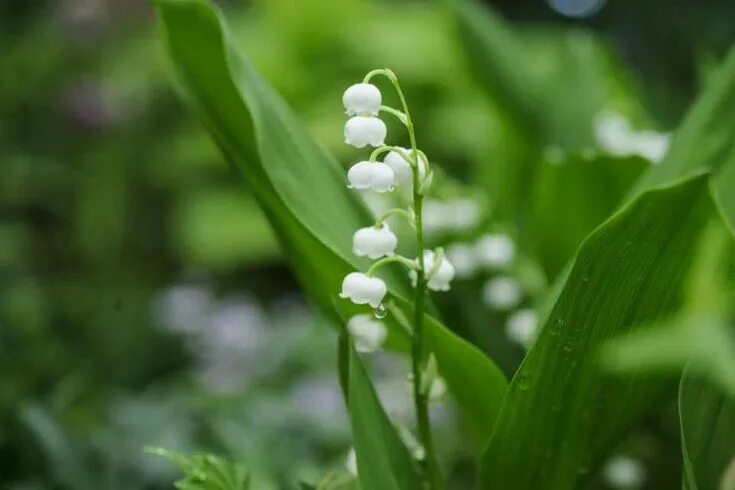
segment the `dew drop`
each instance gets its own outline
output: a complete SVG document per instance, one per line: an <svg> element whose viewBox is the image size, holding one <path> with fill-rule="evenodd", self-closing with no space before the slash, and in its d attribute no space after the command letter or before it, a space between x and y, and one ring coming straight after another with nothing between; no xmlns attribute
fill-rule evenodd
<svg viewBox="0 0 735 490"><path fill-rule="evenodd" d="M384 319L387 315L387 311L383 304L379 304L374 310L374 314L375 318L380 319Z"/></svg>

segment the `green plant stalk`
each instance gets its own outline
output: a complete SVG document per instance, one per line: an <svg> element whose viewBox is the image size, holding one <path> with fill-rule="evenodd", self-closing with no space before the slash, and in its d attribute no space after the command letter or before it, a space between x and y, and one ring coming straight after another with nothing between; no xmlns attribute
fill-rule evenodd
<svg viewBox="0 0 735 490"><path fill-rule="evenodd" d="M364 81L368 82L373 75L381 74L387 77L393 85L399 97L405 117L405 124L410 138L411 148L413 191L413 201L417 248L418 266L416 270L416 277L414 311L414 325L411 346L413 384L412 388L416 414L418 436L424 450L425 456L424 463L429 486L433 490L444 490L443 479L433 443L428 408L428 393L422 393L421 386L423 361L425 357L424 346L424 312L426 304L427 286L425 265L423 258L424 252L422 216L423 198L421 187L419 165L419 151L417 146L414 128L405 98L395 74L390 69L377 69L367 74Z"/></svg>

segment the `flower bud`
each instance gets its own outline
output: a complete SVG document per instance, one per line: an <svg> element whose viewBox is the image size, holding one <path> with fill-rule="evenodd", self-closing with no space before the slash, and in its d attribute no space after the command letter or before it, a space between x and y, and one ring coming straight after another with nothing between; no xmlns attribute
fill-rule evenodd
<svg viewBox="0 0 735 490"><path fill-rule="evenodd" d="M349 299L356 304L368 304L374 308L378 307L387 293L387 287L383 280L369 276L363 273L353 272L344 277L340 297Z"/></svg>
<svg viewBox="0 0 735 490"><path fill-rule="evenodd" d="M438 268L427 284L428 288L434 291L446 291L450 289L450 283L455 275L455 271L454 267L444 255ZM428 276L434 268L436 258L434 252L427 249L424 253L424 266L425 274ZM410 271L409 276L415 286L417 277L415 271ZM418 258L416 262L418 265Z"/></svg>
<svg viewBox="0 0 735 490"><path fill-rule="evenodd" d="M356 478L358 476L357 461L355 449L351 447L346 456L345 461L345 468L348 473Z"/></svg>
<svg viewBox="0 0 735 490"><path fill-rule="evenodd" d="M349 119L345 125L344 132L345 142L357 148L363 148L368 145L375 147L383 146L387 131L385 123L379 118L372 116L354 116Z"/></svg>
<svg viewBox="0 0 735 490"><path fill-rule="evenodd" d="M483 298L485 303L491 307L500 310L506 310L515 306L520 302L523 294L520 285L515 279L508 277L498 277L487 282L483 288Z"/></svg>
<svg viewBox="0 0 735 490"><path fill-rule="evenodd" d="M374 116L378 114L382 101L381 93L377 87L369 83L358 83L347 88L343 95L343 104L346 110L347 115L351 116L356 115L366 116L370 115Z"/></svg>
<svg viewBox="0 0 735 490"><path fill-rule="evenodd" d="M374 319L371 315L365 314L354 315L348 322L347 327L348 331L352 337L355 345L355 349L359 352L368 353L374 352L381 347L387 335L387 330L383 323Z"/></svg>
<svg viewBox="0 0 735 490"><path fill-rule="evenodd" d="M395 151L390 151L385 157L383 162L391 167L395 175L395 184L398 186L404 186L411 187L413 180L413 173L409 164L399 152ZM425 177L428 164L423 156L419 155L419 177L422 182ZM410 149L401 148L406 155L411 155L412 150Z"/></svg>
<svg viewBox="0 0 735 490"><path fill-rule="evenodd" d="M394 174L391 168L385 164L380 162L375 162L363 161L357 163L350 168L347 175L349 183L348 188L353 188L359 190L366 190L370 189L382 193L391 191L393 188L394 178Z"/></svg>
<svg viewBox="0 0 735 490"><path fill-rule="evenodd" d="M395 254L395 249L397 245L397 237L391 230L387 223L382 223L381 227L377 228L373 226L358 229L353 236L353 251L355 255L360 257L365 256L371 259L377 259L386 256L391 256Z"/></svg>

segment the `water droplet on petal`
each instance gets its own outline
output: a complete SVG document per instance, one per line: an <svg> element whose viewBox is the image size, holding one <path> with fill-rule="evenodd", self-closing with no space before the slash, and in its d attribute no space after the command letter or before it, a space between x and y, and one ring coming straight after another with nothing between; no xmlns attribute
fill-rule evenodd
<svg viewBox="0 0 735 490"><path fill-rule="evenodd" d="M374 310L374 314L375 318L380 319L384 319L387 315L387 311L383 304L379 304Z"/></svg>

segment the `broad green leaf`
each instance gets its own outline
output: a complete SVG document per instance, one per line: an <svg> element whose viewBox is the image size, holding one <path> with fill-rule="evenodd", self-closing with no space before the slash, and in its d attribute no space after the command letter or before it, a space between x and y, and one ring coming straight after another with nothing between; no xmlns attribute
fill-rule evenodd
<svg viewBox="0 0 735 490"><path fill-rule="evenodd" d="M210 454L201 454L191 456L170 451L163 448L148 448L148 452L167 458L182 470L185 476L175 482L175 487L180 490L246 490L250 488L248 472L242 465Z"/></svg>
<svg viewBox="0 0 735 490"><path fill-rule="evenodd" d="M275 231L278 240L307 294L335 320L332 299L345 275L354 270L366 270L369 262L355 257L351 249L351 236L356 229L370 223L372 219L357 195L346 188L344 172L333 158L315 143L281 99L258 74L245 57L235 49L219 12L205 0L158 0L156 4L164 36L182 93L202 120L222 152L242 174ZM449 388L465 411L478 417L470 426L491 425L505 387L502 375L479 380L473 372L497 372L496 366L468 343L458 338L436 321L426 326L431 338L454 338L454 342L428 342L440 361L440 370L453 380L470 379L475 381L469 389L474 397L466 397L468 388L448 380ZM388 284L390 296L404 305L408 289L406 276L393 269L384 269L381 274ZM405 348L409 340L401 329L393 328L390 340L392 347ZM346 315L358 310L346 301L340 300L339 309ZM478 392L484 394L485 407L475 406ZM454 364L454 356L473 360Z"/></svg>
<svg viewBox="0 0 735 490"><path fill-rule="evenodd" d="M482 488L547 489L573 489L601 458L617 438L651 408L652 404L668 392L670 386L660 380L637 378L612 379L605 375L598 363L598 351L605 341L642 323L651 322L670 314L680 306L685 276L693 260L691 245L712 215L707 175L700 175L677 184L648 191L596 229L582 244L556 301L535 344L511 382L488 447L482 459L480 473Z"/></svg>
<svg viewBox="0 0 735 490"><path fill-rule="evenodd" d="M684 467L684 488L688 490L728 490L732 488L721 484L729 465L735 464L735 397L725 395L713 384L692 374L688 368L682 376L679 393L679 406Z"/></svg>
<svg viewBox="0 0 735 490"><path fill-rule="evenodd" d="M349 365L349 411L354 443L357 458L358 476L362 490L400 490L421 489L421 482L417 474L415 463L380 403L363 364L356 352L351 347Z"/></svg>
<svg viewBox="0 0 735 490"><path fill-rule="evenodd" d="M671 147L664 160L658 165L652 168L636 185L630 195L643 191L653 185L665 184L681 177L694 169L711 169L713 173L735 158L735 111L731 110L735 103L735 48L731 48L722 65L709 77L702 93L693 106L687 113L679 128L673 136Z"/></svg>
<svg viewBox="0 0 735 490"><path fill-rule="evenodd" d="M574 153L560 158L546 159L539 167L531 195L529 228L534 255L539 259L548 277L554 278L573 255L584 238L597 226L610 216L636 180L649 165L646 161L638 157L617 157L601 154Z"/></svg>

